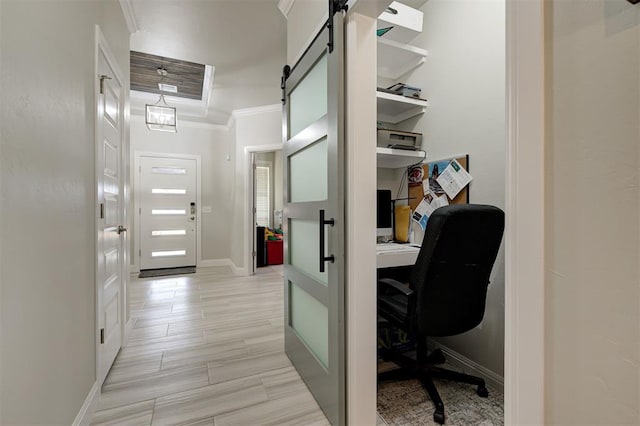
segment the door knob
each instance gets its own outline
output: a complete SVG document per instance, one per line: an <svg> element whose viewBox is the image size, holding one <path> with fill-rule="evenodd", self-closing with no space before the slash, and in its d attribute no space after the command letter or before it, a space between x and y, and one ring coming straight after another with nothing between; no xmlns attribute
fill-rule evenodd
<svg viewBox="0 0 640 426"><path fill-rule="evenodd" d="M127 228L126 228L121 225L119 225L117 229L117 232L119 236L122 233L127 231Z"/></svg>

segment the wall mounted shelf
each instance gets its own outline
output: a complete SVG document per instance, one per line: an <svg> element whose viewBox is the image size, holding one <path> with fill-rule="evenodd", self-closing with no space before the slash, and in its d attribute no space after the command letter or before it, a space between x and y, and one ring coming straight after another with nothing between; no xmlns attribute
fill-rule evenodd
<svg viewBox="0 0 640 426"><path fill-rule="evenodd" d="M413 46L400 43L393 40L386 39L378 37L377 42L378 55L377 58L377 66L378 76L394 80L397 79L408 72L416 68L425 62L427 54L427 50Z"/></svg>
<svg viewBox="0 0 640 426"><path fill-rule="evenodd" d="M428 104L427 100L412 98L378 91L376 92L377 102L377 116L379 121L396 124L417 115L424 113Z"/></svg>
<svg viewBox="0 0 640 426"><path fill-rule="evenodd" d="M415 151L378 147L376 148L377 160L377 167L384 168L399 168L406 167L421 162L426 155L421 151Z"/></svg>

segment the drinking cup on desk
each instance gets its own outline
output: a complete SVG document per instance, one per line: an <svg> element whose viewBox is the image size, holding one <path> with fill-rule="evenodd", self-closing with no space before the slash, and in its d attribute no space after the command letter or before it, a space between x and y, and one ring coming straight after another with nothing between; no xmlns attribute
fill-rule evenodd
<svg viewBox="0 0 640 426"><path fill-rule="evenodd" d="M400 242L409 242L409 231L411 214L411 210L410 206L405 205L395 206L394 216L395 218L395 241Z"/></svg>

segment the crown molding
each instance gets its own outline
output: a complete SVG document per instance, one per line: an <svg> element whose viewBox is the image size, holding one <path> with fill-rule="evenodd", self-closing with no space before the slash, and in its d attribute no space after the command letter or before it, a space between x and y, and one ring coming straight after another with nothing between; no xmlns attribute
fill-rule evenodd
<svg viewBox="0 0 640 426"><path fill-rule="evenodd" d="M185 118L179 117L178 123L178 133L180 128L180 127L195 128L211 129L216 130L229 130L227 124L220 124L203 121L195 121ZM130 118L131 122L140 123L144 125L145 121L144 112L137 111L131 111Z"/></svg>
<svg viewBox="0 0 640 426"><path fill-rule="evenodd" d="M232 115L234 117L242 117L256 115L265 113L276 112L282 112L282 104L273 104L269 105L249 108L233 110Z"/></svg>
<svg viewBox="0 0 640 426"><path fill-rule="evenodd" d="M137 23L137 19L136 19L134 10L132 0L119 0L120 5L126 22L129 33L132 34L136 33L140 29Z"/></svg>
<svg viewBox="0 0 640 426"><path fill-rule="evenodd" d="M278 5L278 7L282 14L287 18L290 11L292 7L295 2L295 0L279 0Z"/></svg>

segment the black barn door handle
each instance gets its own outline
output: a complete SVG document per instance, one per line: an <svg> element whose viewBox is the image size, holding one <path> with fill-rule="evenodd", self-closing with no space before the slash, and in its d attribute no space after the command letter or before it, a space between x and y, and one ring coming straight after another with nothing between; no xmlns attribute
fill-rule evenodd
<svg viewBox="0 0 640 426"><path fill-rule="evenodd" d="M325 251L325 225L329 225L334 226L335 222L333 218L325 220L325 210L321 209L319 212L319 268L320 273L325 272L325 262L329 261L330 262L334 263L335 259L334 255L326 256L324 255Z"/></svg>

